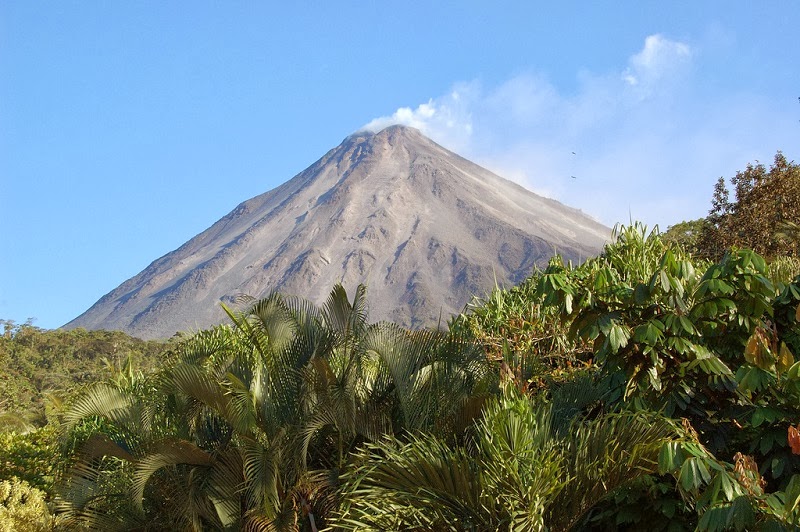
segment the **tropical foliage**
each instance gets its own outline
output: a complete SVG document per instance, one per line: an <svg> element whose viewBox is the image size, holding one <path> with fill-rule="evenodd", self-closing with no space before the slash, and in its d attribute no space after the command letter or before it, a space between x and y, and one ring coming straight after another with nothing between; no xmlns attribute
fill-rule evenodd
<svg viewBox="0 0 800 532"><path fill-rule="evenodd" d="M337 285L322 306L279 294L241 301L235 310L226 308L230 323L165 343L145 343L114 332L46 331L5 321L0 346L0 419L0 528L40 530L58 528L106 530L671 530L796 530L800 525L800 265L797 251L798 167L778 154L773 167L751 166L734 178L735 200L731 202L724 179L717 183L709 218L677 225L664 235L638 224L618 228L601 255L580 265L564 264L558 256L520 285L477 298L443 330L408 331L390 323L370 323L363 285L350 297Z"/></svg>
<svg viewBox="0 0 800 532"><path fill-rule="evenodd" d="M78 386L107 378L130 358L132 363L145 369L153 368L157 365L166 346L166 342L146 341L131 337L119 331L53 330L44 330L34 326L30 323L18 324L10 320L0 320L0 367L4 368L0 375L0 431L14 430L23 432L45 424L50 413L58 408L61 400Z"/></svg>
<svg viewBox="0 0 800 532"><path fill-rule="evenodd" d="M581 415L572 417L564 404L526 397L510 386L503 397L490 403L464 445L452 446L429 434L404 443L389 439L365 447L358 456L360 466L346 474L345 503L336 522L337 528L345 530L568 530L581 521L585 514L607 495L636 478L658 470L659 452L666 443L679 442L680 429L665 418L649 413L625 412L601 415L593 419Z"/></svg>
<svg viewBox="0 0 800 532"><path fill-rule="evenodd" d="M170 362L154 378L99 384L77 397L64 416L64 431L71 432L92 419L103 426L85 441L61 503L69 524L114 529L136 527L209 529L319 529L336 504L339 479L361 444L418 432L452 439L469 424L493 389L487 361L479 349L451 335L432 331L407 332L389 323L367 324L364 287L359 287L351 304L341 286L337 286L320 309L303 300L276 295L251 303L243 313L230 313L233 327L222 326L200 334L175 348Z"/></svg>
<svg viewBox="0 0 800 532"><path fill-rule="evenodd" d="M48 492L52 492L57 475L67 468L67 459L61 452L57 429L53 424L42 428L23 433L15 432L0 432L0 480L9 480L13 478L18 478L28 483L33 487Z"/></svg>
<svg viewBox="0 0 800 532"><path fill-rule="evenodd" d="M462 335L468 335L482 346L488 359L498 365L503 378L511 378L529 391L545 389L556 381L567 379L574 369L582 366L590 347L567 339L567 330L561 323L558 309L544 304L544 299L537 291L538 273L517 286L506 290L495 289L487 298L474 298L465 312L453 318L449 324L450 331Z"/></svg>
<svg viewBox="0 0 800 532"><path fill-rule="evenodd" d="M716 263L699 260L640 225L621 228L601 256L574 268L557 259L517 288L497 291L451 322L449 332L406 331L390 323L368 323L364 288L360 286L351 302L338 285L322 307L279 295L248 301L242 312L229 311L232 325L217 327L173 346L168 363L154 376L122 371L115 380L94 385L73 400L63 417L63 429L77 450L73 472L61 495L60 510L67 524L107 529L152 528L287 530L351 529L560 530L633 526L647 518L654 528L720 530L733 526L794 526L800 517L800 365L792 354L800 350L800 283L772 279L764 259L749 250L733 251Z"/></svg>
<svg viewBox="0 0 800 532"><path fill-rule="evenodd" d="M592 365L605 391L604 408L662 412L676 420L683 419L687 430L697 432L703 451L679 465L681 489L691 488L696 497L693 506L704 514L700 524L715 529L724 513L745 506L719 487L737 481L751 499L748 511L757 519L795 522L796 514L787 507L775 510L778 501L797 499L800 463L789 447L788 430L800 418L799 363L795 362L800 306L798 282L774 285L768 277L765 260L749 250L730 252L719 263L698 262L680 248L665 244L656 233L647 234L646 228L636 225L621 229L602 255L576 268L565 267L557 258L539 277L539 292L546 303L558 308L570 338L592 343Z"/></svg>

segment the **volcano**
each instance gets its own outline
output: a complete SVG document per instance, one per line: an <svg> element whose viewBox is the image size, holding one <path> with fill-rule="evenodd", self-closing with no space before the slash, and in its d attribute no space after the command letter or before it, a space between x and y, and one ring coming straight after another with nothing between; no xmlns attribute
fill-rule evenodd
<svg viewBox="0 0 800 532"><path fill-rule="evenodd" d="M191 332L227 321L219 302L231 304L242 294L260 298L274 291L301 296L321 304L335 283L341 282L350 294L360 282L367 285L371 321L389 320L409 328L436 326L463 309L473 295L486 296L495 285L506 286L520 282L557 253L577 263L597 254L610 236L610 230L578 210L533 193L449 151L410 127L392 126L376 133L356 132L301 173L275 189L248 200L181 247L152 262L145 270L120 285L64 327L117 330L145 339L170 337L177 332Z"/></svg>

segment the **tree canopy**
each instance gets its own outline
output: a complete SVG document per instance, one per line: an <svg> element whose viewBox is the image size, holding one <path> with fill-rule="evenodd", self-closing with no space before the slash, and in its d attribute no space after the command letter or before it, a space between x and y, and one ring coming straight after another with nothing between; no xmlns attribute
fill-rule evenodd
<svg viewBox="0 0 800 532"><path fill-rule="evenodd" d="M798 257L800 252L800 165L788 160L778 151L770 168L760 163L748 164L745 170L739 172L729 181L733 188L733 199L723 176L719 178L714 187L709 214L706 218L690 222L683 222L669 228L667 237L682 243L697 256L717 260L731 247L748 248L768 259L780 257Z"/></svg>

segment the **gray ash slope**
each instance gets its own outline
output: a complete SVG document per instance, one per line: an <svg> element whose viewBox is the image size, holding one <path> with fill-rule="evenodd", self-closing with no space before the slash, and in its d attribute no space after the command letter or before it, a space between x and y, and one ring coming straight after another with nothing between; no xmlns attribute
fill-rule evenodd
<svg viewBox="0 0 800 532"><path fill-rule="evenodd" d="M303 296L320 304L336 282L342 282L350 294L358 283L366 283L371 320L390 320L408 327L431 326L462 310L473 294L484 295L497 283L508 285L518 283L557 252L569 260L580 261L599 252L611 231L577 210L539 196L439 146L413 128L393 126L376 133L360 132L350 136L303 172L277 188L242 203L215 224L174 251L160 258L105 296L65 327L120 330L141 338L166 338L178 331L193 331L226 321L219 302L231 303L240 294L262 297L273 291Z"/></svg>

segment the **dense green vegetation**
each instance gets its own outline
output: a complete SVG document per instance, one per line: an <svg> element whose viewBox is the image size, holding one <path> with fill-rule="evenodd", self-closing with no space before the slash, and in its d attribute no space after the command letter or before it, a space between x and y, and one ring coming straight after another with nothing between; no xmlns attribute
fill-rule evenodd
<svg viewBox="0 0 800 532"><path fill-rule="evenodd" d="M541 373L531 375L528 368L545 367L545 389L559 389L557 383L583 366L604 393L591 407L594 412L613 411L662 412L695 435L703 449L698 476L681 466L677 492L672 479L654 477L638 481L604 502L589 516L593 526L611 529L623 524L647 523L657 529L655 516L662 515L663 528L693 528L699 524L701 528L720 529L725 522L768 521L776 500L785 500L784 489L798 495L800 462L788 443L791 427L800 421L799 367L792 354L799 352L800 277L789 283L771 280L765 261L751 251L733 251L716 263L698 260L639 225L622 229L603 255L576 268L565 266L556 258L547 269L519 287L494 294L471 314L457 320L458 326L471 328L490 350L498 348L511 367L509 372L524 390L543 378ZM753 477L745 483L750 509L734 518L743 501L730 493L720 500L721 489L734 483L746 471ZM508 338L523 349L510 352ZM690 486L692 494L677 493ZM554 310L560 319L552 326Z"/></svg>
<svg viewBox="0 0 800 532"><path fill-rule="evenodd" d="M800 418L800 365L792 354L800 351L800 277L788 283L771 279L764 259L748 250L730 252L720 262L701 261L639 225L621 229L602 255L574 268L556 260L515 289L499 290L450 323L449 331L406 331L389 323L369 324L363 286L351 299L337 286L323 307L276 294L230 316L232 322L172 345L166 364L154 373L122 372L114 379L92 385L73 398L61 417L61 429L73 452L71 469L57 489L61 525L105 529L321 529L325 527L365 530L407 529L542 530L637 528L721 530L731 526L790 529L800 518L800 437L792 439Z"/></svg>
<svg viewBox="0 0 800 532"><path fill-rule="evenodd" d="M350 297L337 285L323 306L278 294L250 302L241 312L229 311L230 323L164 344L144 343L116 333L60 332L7 324L0 357L5 367L3 405L8 422L0 442L0 525L12 529L68 528L106 530L641 530L793 530L800 526L800 274L787 215L761 238L776 245L762 248L768 259L733 240L722 255L702 242L709 220L687 223L664 236L637 224L620 228L600 256L575 267L556 258L520 285L476 300L443 331L406 331L392 323L369 323L364 286ZM797 175L797 166L777 159L774 169L748 168L747 177L737 176L737 201L721 210L713 228L729 231L752 197L767 198L758 188L795 193L773 183ZM47 390L61 391L66 401L45 400ZM47 375L46 367L59 368L59 376Z"/></svg>
<svg viewBox="0 0 800 532"><path fill-rule="evenodd" d="M12 426L21 432L47 423L48 407L56 408L59 403L78 386L107 378L126 364L132 364L146 370L155 368L167 346L165 342L145 341L131 337L119 331L88 331L84 329L67 330L43 330L29 323L17 324L9 320L0 320L0 365L3 369L0 380L0 419L6 427Z"/></svg>
<svg viewBox="0 0 800 532"><path fill-rule="evenodd" d="M6 499L0 506L0 530L39 530L30 523L31 516L43 516L40 505L46 496L52 505L56 490L56 481L69 470L71 445L60 441L57 415L66 400L83 387L136 367L153 370L159 365L168 346L166 342L142 341L118 331L44 330L27 323L18 324L8 320L0 320L0 369L0 470L0 492ZM48 520L42 527L49 527L53 524Z"/></svg>

